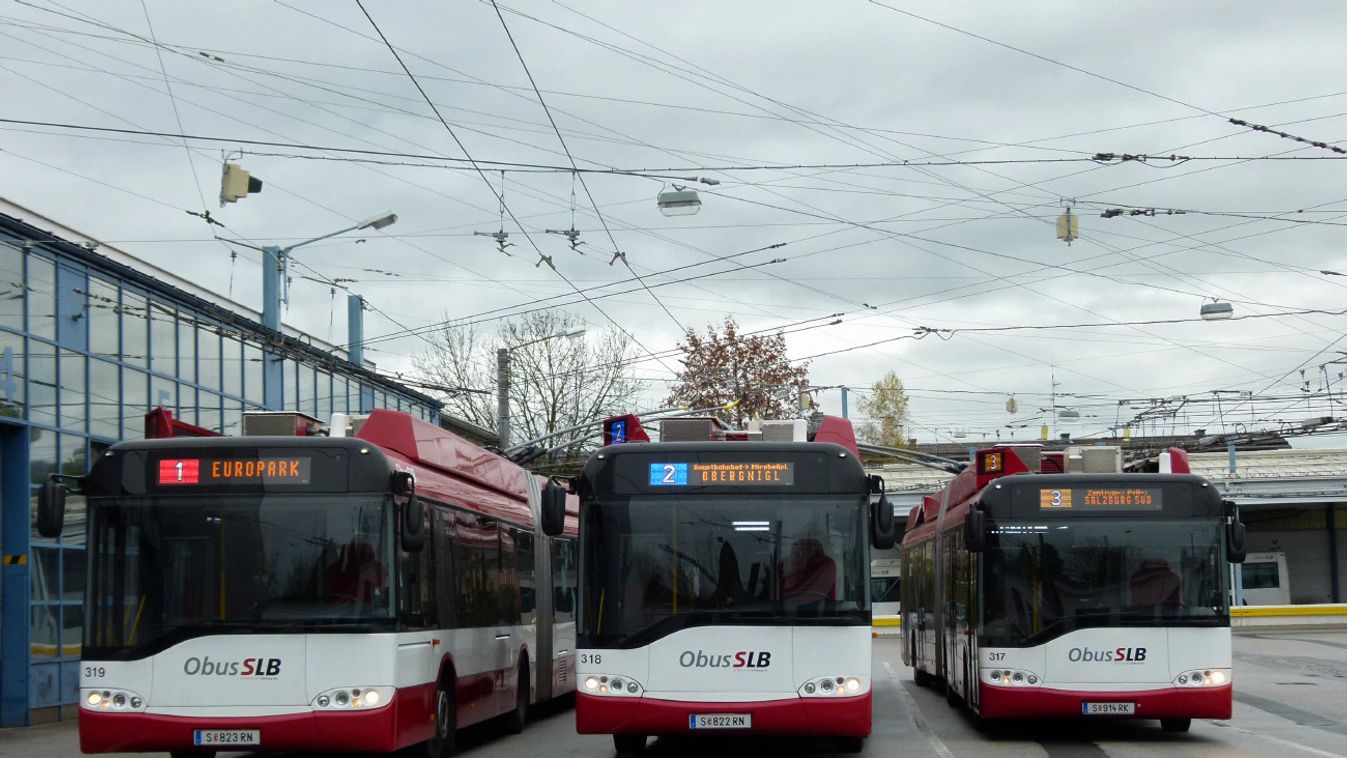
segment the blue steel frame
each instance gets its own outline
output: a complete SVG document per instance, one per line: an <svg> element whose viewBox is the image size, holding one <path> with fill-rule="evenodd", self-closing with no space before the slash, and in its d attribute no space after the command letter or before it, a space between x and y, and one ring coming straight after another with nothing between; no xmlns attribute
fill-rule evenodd
<svg viewBox="0 0 1347 758"><path fill-rule="evenodd" d="M8 343L0 353L0 555L0 727L28 725L35 709L53 708L58 716L76 701L85 560L82 530L57 540L41 540L29 527L37 484L49 473L83 474L93 453L121 438L140 436L143 414L160 403L188 421L235 433L245 407L296 410L315 415L340 410L367 412L378 406L404 410L435 422L439 403L222 310L12 219L0 216L0 298L23 302L19 324L0 324L0 340ZM115 355L108 344L90 345L94 317L115 336ZM54 292L42 292L30 277L32 264L53 273ZM113 415L92 420L98 403L114 398ZM34 316L55 318L54 328L35 329ZM82 506L72 497L73 526L79 522ZM29 312L40 296L43 314ZM306 390L286 392L304 378ZM261 361L260 370L249 370L249 361ZM5 269L17 259L19 270Z"/></svg>

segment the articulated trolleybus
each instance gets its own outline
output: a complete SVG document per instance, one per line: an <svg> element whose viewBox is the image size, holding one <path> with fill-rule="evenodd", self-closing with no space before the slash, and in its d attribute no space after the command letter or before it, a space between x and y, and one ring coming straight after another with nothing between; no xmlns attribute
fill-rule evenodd
<svg viewBox="0 0 1347 758"><path fill-rule="evenodd" d="M1232 711L1231 648L1227 563L1244 559L1244 527L1233 504L1222 500L1213 484L1189 473L1185 452L1175 449L1160 456L1159 473L1122 473L1119 448L1069 448L1064 452L1043 452L1036 446L1006 446L977 451L974 464L910 514L902 548L903 660L914 667L917 684L941 686L952 706L965 705L982 718L1060 717L1158 719L1167 731L1187 731L1193 718L1229 719Z"/></svg>
<svg viewBox="0 0 1347 758"><path fill-rule="evenodd" d="M827 735L838 739L844 750L859 750L871 727L871 617L868 599L869 543L885 549L894 543L893 509L886 500L871 508L870 492L882 485L864 475L849 422L826 417L810 442L804 421L763 424L762 437L796 441L732 441L752 434L719 430L714 419L664 420L661 443L607 445L591 456L579 478L581 550L576 719L580 734L612 734L619 754L641 752L648 736L722 733ZM648 440L631 416L611 422L608 439Z"/></svg>
<svg viewBox="0 0 1347 758"><path fill-rule="evenodd" d="M502 715L509 730L522 728L529 703L573 691L576 511L567 516L565 490L541 481L509 461L404 413L380 410L352 421L355 436L344 436L347 418L335 417L331 436L311 436L318 422L292 413L245 418L245 430L274 436L151 439L112 445L74 485L88 498L90 563L80 684L80 739L83 752L167 751L176 756L210 755L217 750L388 752L406 747L432 758L452 752L456 727ZM57 477L44 485L39 512L44 532L59 532L66 484ZM546 538L536 527L541 501L551 499L562 523ZM189 435L210 433L168 419L168 426Z"/></svg>

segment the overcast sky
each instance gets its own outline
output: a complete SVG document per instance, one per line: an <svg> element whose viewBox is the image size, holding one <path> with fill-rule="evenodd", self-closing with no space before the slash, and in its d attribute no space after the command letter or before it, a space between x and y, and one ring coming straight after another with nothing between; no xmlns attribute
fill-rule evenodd
<svg viewBox="0 0 1347 758"><path fill-rule="evenodd" d="M490 2L367 2L365 6L416 79L412 81L355 2L32 2L0 3L0 118L227 138L222 143L0 123L0 195L257 309L261 305L259 254L212 240L212 234L279 245L319 236L392 208L396 226L301 248L286 323L340 345L345 343L345 287L368 298L369 357L383 370L405 371L427 344L418 337L374 338L445 321L485 320L534 306L559 304L599 331L620 323L647 354L672 350L681 332L734 316L747 331L783 327L792 358L811 360L813 383L864 388L892 369L912 388L914 434L921 442L998 434L1036 438L1056 382L1057 406L1081 415L1058 426L1079 436L1101 433L1162 399L1181 414L1144 427L1144 432L1251 427L1338 413L1346 316L1321 313L1194 323L1204 299L1231 302L1237 317L1346 306L1347 270L1347 188L1341 154L1228 123L1231 116L1334 145L1347 138L1346 5L1200 2L1068 3L758 2L611 3L510 1L499 8L563 138L559 140ZM484 164L491 187L463 160L565 167L607 169L710 178L698 215L665 218L654 200L673 181L647 176L510 171L504 175L508 256L482 235L500 230L501 173ZM263 193L218 208L222 153L265 181ZM636 365L656 406L678 361L666 357ZM1073 202L1081 237L1069 246L1055 238L1054 220ZM1095 153L1146 155L1147 161L1090 162ZM1108 208L1157 209L1157 215L1100 217ZM293 143L342 151L244 145L240 140ZM221 230L185 213L206 208L227 226ZM840 391L818 393L825 411L840 411ZM580 231L578 252L554 233L573 226ZM632 268L608 264L616 246Z"/></svg>

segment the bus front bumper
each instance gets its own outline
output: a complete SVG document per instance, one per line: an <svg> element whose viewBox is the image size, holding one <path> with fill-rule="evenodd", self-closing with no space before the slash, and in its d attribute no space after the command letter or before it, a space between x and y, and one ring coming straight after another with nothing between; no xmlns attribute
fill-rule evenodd
<svg viewBox="0 0 1347 758"><path fill-rule="evenodd" d="M1057 717L1155 719L1184 718L1231 719L1233 704L1233 687L1229 684L1219 687L1169 688L1131 691L1082 691L1044 687L1030 688L996 686L982 683L980 687L979 715L988 719ZM1087 703L1130 703L1134 705L1134 713L1120 716L1097 716L1084 714Z"/></svg>
<svg viewBox="0 0 1347 758"><path fill-rule="evenodd" d="M172 752L211 749L194 745L195 730L259 730L261 745L232 747L221 745L216 750L266 751L388 752L429 739L434 733L433 707L434 687L432 683L428 694L417 691L426 688L405 688L398 691L386 706L366 711L306 711L292 714L226 718L170 715L140 712L112 713L82 708L79 715L80 746L83 753L135 752Z"/></svg>
<svg viewBox="0 0 1347 758"><path fill-rule="evenodd" d="M744 734L770 734L865 737L871 733L872 692L845 698L809 698L793 697L777 700L746 702L696 702L667 700L650 697L603 697L577 692L576 697L576 728L581 734L615 734L620 733L654 735L702 733L725 735ZM749 714L752 726L748 729L690 729L690 718L698 714Z"/></svg>

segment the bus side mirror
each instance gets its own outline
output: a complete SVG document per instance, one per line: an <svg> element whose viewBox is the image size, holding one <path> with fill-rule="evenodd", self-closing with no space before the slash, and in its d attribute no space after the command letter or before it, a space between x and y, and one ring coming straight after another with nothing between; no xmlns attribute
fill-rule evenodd
<svg viewBox="0 0 1347 758"><path fill-rule="evenodd" d="M1229 562L1237 564L1243 563L1246 557L1246 526L1240 521L1236 520L1227 525L1227 557Z"/></svg>
<svg viewBox="0 0 1347 758"><path fill-rule="evenodd" d="M400 538L402 549L408 553L418 553L423 549L425 540L425 519L424 506L414 494L407 496L401 506L401 529Z"/></svg>
<svg viewBox="0 0 1347 758"><path fill-rule="evenodd" d="M554 482L549 482L542 492L541 513L541 525L544 534L550 537L557 537L563 533L565 524L567 490Z"/></svg>
<svg viewBox="0 0 1347 758"><path fill-rule="evenodd" d="M871 504L871 532L872 544L875 549L884 550L891 549L896 541L896 528L893 507L882 492L877 502Z"/></svg>
<svg viewBox="0 0 1347 758"><path fill-rule="evenodd" d="M65 513L67 491L64 483L60 481L59 475L50 475L42 484L39 490L38 497L37 528L41 537L53 539L59 537L62 531Z"/></svg>
<svg viewBox="0 0 1347 758"><path fill-rule="evenodd" d="M984 512L975 507L970 507L964 522L966 547L970 552L979 553L984 551L986 546L986 520Z"/></svg>

